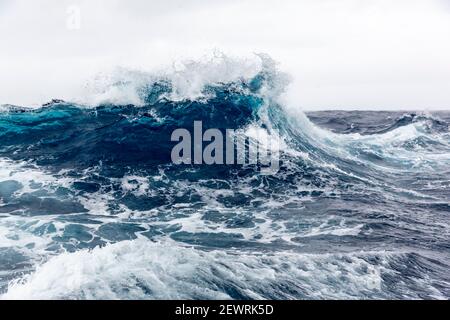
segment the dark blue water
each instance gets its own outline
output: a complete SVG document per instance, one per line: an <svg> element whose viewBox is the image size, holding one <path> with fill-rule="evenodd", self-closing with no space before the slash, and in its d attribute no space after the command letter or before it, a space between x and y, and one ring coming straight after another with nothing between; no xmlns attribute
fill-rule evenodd
<svg viewBox="0 0 450 320"><path fill-rule="evenodd" d="M143 106L119 105L82 106L62 101L54 101L37 109L7 106L0 113L0 292L5 298L96 299L161 299L165 298L212 299L359 299L448 299L450 295L450 131L450 113L390 112L318 112L307 114L287 108L265 94L272 81L270 74L262 72L252 79L206 86L204 98L196 100L174 100L167 97L173 88L170 81L161 80L142 88ZM174 165L171 161L171 133L178 128L192 129L195 120L201 120L205 128L261 130L282 141L280 171L273 175L262 174L257 166L223 165Z"/></svg>

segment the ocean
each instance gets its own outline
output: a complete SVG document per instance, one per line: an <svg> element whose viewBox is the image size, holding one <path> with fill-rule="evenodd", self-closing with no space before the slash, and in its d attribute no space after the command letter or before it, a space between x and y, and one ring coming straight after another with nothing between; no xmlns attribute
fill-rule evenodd
<svg viewBox="0 0 450 320"><path fill-rule="evenodd" d="M104 102L91 105L55 100L38 108L5 105L0 110L0 297L4 299L450 299L450 112L323 111L306 113L294 108L287 108L278 97L284 84L279 73L269 65L253 75L223 82L210 82L202 86L195 97L181 98L174 94L177 82L165 77L155 78L136 89L140 104ZM259 165L219 164L174 164L171 160L171 134L178 128L192 129L195 121L202 121L204 128L240 130L242 136L259 130L276 140L280 149L279 170L272 174L263 173ZM129 83L119 82L115 86L128 88Z"/></svg>

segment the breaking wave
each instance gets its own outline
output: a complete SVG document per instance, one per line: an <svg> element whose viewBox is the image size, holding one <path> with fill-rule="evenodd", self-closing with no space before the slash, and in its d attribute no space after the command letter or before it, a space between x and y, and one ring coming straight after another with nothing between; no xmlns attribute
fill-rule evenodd
<svg viewBox="0 0 450 320"><path fill-rule="evenodd" d="M0 112L0 288L4 298L59 299L173 299L177 298L198 299L448 298L450 278L447 271L449 266L450 158L449 122L432 115L406 114L370 131L369 125L361 125L366 131L349 124L348 129L335 132L317 126L301 111L282 102L282 93L289 80L268 56L259 55L255 61L236 61L223 56L204 63L190 62L167 74L124 72L91 87L93 92L76 103L55 100L39 108L4 106ZM191 129L196 120L202 120L204 128L236 129L255 140L254 132L261 131L277 140L281 148L280 171L273 175L263 174L253 165L175 165L171 163L171 133L178 128ZM325 118L329 124L342 119L334 115ZM383 120L371 114L371 123Z"/></svg>

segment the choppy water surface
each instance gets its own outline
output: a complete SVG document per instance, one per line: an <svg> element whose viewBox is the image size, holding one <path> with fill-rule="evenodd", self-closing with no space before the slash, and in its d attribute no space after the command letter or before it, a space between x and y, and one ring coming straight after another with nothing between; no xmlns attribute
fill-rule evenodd
<svg viewBox="0 0 450 320"><path fill-rule="evenodd" d="M263 70L252 78L204 86L201 98L173 99L173 82L162 79L149 84L139 91L144 103L140 106L105 104L91 106L55 101L37 109L6 106L0 111L0 292L3 298L96 299L223 299L297 299L450 298L450 113L425 114L416 112L315 112L307 115L278 103L270 93L276 89L273 70ZM206 128L262 130L281 140L281 167L277 175L265 175L253 166L176 166L170 162L170 135L175 128L191 128L195 120L201 120Z"/></svg>

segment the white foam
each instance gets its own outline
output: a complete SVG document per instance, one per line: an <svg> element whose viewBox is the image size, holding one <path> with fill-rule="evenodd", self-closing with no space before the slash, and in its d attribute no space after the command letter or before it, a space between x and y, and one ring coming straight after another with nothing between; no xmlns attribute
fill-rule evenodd
<svg viewBox="0 0 450 320"><path fill-rule="evenodd" d="M117 105L123 105L132 104L138 106L145 104L143 92L149 86L159 81L167 81L171 86L171 91L163 97L173 101L190 100L201 100L206 97L203 89L208 85L215 85L235 82L241 80L249 80L265 68L271 68L271 59L264 55L255 55L249 58L242 58L232 57L216 51L199 59L193 60L177 60L171 66L145 71L120 68L98 74L85 88L85 92L74 101L78 103L90 106L109 103Z"/></svg>
<svg viewBox="0 0 450 320"><path fill-rule="evenodd" d="M73 253L64 253L51 259L42 265L32 274L10 284L8 291L3 295L1 299L57 299L76 298L99 299L140 299L144 298L163 299L227 299L232 297L223 288L227 287L234 291L239 291L248 297L259 299L273 296L295 299L294 288L303 292L311 298L353 298L370 293L381 296L382 272L383 267L373 265L364 260L365 256L375 255L384 259L387 253L319 254L300 254L289 252L280 252L273 254L263 254L228 251L211 251L207 252L183 246L174 242L156 243L141 239L127 241L88 251L84 250ZM289 284L290 291L282 291L283 283ZM331 283L330 277L334 279Z"/></svg>
<svg viewBox="0 0 450 320"><path fill-rule="evenodd" d="M0 158L0 182L3 181L13 180L23 184L20 190L15 193L19 194L28 193L36 190L32 188L32 183L42 184L42 188L49 188L55 185L68 187L71 183L71 179L62 177L57 177L47 173L36 166L34 164L22 161L13 161L8 159Z"/></svg>
<svg viewBox="0 0 450 320"><path fill-rule="evenodd" d="M338 226L330 226L328 221L318 226L320 227L315 227L311 229L309 233L306 234L302 237L312 237L320 235L324 235L345 236L357 236L361 231L365 224L359 224L352 227L348 227L344 226L343 222Z"/></svg>

